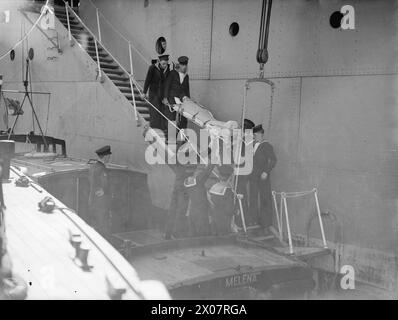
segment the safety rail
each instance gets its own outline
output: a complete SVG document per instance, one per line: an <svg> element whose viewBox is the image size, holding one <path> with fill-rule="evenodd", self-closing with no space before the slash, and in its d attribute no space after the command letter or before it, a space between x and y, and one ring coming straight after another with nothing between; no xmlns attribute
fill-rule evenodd
<svg viewBox="0 0 398 320"><path fill-rule="evenodd" d="M131 43L129 42L130 72L126 70L123 66L112 54L105 46L100 40L81 19L77 14L70 6L67 1L65 3L66 13L71 12L74 16L82 25L91 36L93 37L95 46L98 71L98 75L101 80L102 78L102 73L98 49L98 43L102 48L114 61L118 65L122 71L128 75L130 80L130 86L133 102L134 112L136 121L138 121L138 115L134 93L134 85L136 86L139 92L142 91L142 87L135 80L133 76L133 68L131 48ZM69 18L69 14L67 14L69 34L71 34ZM101 25L97 24L99 29L100 31L100 26Z"/></svg>
<svg viewBox="0 0 398 320"><path fill-rule="evenodd" d="M110 28L111 28L114 34L118 35L118 37L131 46L131 49L135 51L137 54L142 60L144 62L149 66L151 62L147 59L145 57L136 47L132 45L131 40L129 39L120 32L105 16L99 9L92 1L93 0L88 0L87 3L89 3L92 8L95 9L96 13L97 25L98 33L98 37L101 42L103 42L102 39L101 16L103 20Z"/></svg>
<svg viewBox="0 0 398 320"><path fill-rule="evenodd" d="M70 24L69 19L69 13L72 13L73 15L93 38L96 46L100 44L101 48L108 54L123 72L129 76L131 93L132 95L134 112L135 118L138 126L140 126L140 119L138 114L134 92L134 86L135 86L139 94L142 94L143 90L142 86L135 80L133 73L133 61L132 50L134 49L147 64L150 64L145 59L141 53L134 47L128 39L123 36L123 39L126 40L129 45L129 50L130 72L123 66L106 47L98 38L94 33L82 20L68 3L64 0L66 12L68 12L67 16L68 22L68 31L71 36ZM161 147L168 151L171 156L175 153L170 149L156 131L148 127L145 127L144 136L148 139L152 141L156 141ZM96 51L96 55L98 66L98 71L100 76L102 75L101 70L99 56L97 49ZM100 24L96 25L100 28ZM99 15L102 15L99 10Z"/></svg>
<svg viewBox="0 0 398 320"><path fill-rule="evenodd" d="M282 242L283 238L283 216L285 217L286 223L286 228L288 240L289 250L289 254L294 254L294 251L292 238L292 234L290 226L288 209L287 204L287 198L296 198L314 194L316 209L317 214L319 222L322 239L323 246L326 250L328 248L326 240L320 207L319 202L318 196L318 192L316 188L309 191L295 192L278 192L272 191L273 201L276 217L279 235L279 238ZM278 210L277 196L280 196L280 201L279 208Z"/></svg>

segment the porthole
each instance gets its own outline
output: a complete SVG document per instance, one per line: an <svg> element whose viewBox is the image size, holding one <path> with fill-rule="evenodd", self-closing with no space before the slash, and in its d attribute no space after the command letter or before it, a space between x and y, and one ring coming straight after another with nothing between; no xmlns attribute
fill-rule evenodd
<svg viewBox="0 0 398 320"><path fill-rule="evenodd" d="M167 42L165 38L163 37L159 37L156 42L156 52L160 55L164 54L166 50L167 46Z"/></svg>
<svg viewBox="0 0 398 320"><path fill-rule="evenodd" d="M15 57L15 50L11 50L10 53L10 57L11 61L14 61Z"/></svg>
<svg viewBox="0 0 398 320"><path fill-rule="evenodd" d="M239 24L237 22L233 22L233 24L232 22L229 28L229 32L232 37L235 37L239 32Z"/></svg>

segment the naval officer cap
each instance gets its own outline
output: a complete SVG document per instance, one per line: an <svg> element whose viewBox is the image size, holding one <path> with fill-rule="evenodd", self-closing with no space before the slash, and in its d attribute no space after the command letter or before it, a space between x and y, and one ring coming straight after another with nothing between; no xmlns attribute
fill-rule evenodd
<svg viewBox="0 0 398 320"><path fill-rule="evenodd" d="M107 155L112 154L111 149L112 148L108 145L107 145L105 146L104 146L96 150L95 153L99 156L103 156Z"/></svg>
<svg viewBox="0 0 398 320"><path fill-rule="evenodd" d="M264 133L264 130L261 124L256 126L253 128L253 133L258 133L256 132Z"/></svg>
<svg viewBox="0 0 398 320"><path fill-rule="evenodd" d="M187 65L188 63L189 58L185 56L182 56L178 58L178 63L182 65Z"/></svg>
<svg viewBox="0 0 398 320"><path fill-rule="evenodd" d="M160 61L164 60L165 61L169 61L169 55L167 54L163 54L165 55L159 55L158 58Z"/></svg>
<svg viewBox="0 0 398 320"><path fill-rule="evenodd" d="M249 129L249 130L254 128L255 126L254 122L248 119L244 119L244 128L245 130Z"/></svg>

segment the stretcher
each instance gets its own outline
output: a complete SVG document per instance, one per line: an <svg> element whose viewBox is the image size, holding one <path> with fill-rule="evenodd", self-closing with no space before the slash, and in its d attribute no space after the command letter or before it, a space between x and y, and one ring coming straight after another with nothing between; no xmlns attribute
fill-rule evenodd
<svg viewBox="0 0 398 320"><path fill-rule="evenodd" d="M179 103L174 104L169 106L172 110L185 117L192 122L199 126L203 128L212 129L225 129L229 130L238 129L238 123L235 121L229 121L225 122L216 120L211 112L199 103L192 100L186 97L182 102L176 99Z"/></svg>

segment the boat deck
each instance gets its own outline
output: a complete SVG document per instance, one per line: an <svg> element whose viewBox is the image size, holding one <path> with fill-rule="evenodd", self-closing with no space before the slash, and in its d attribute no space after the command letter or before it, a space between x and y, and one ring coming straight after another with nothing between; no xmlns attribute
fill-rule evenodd
<svg viewBox="0 0 398 320"><path fill-rule="evenodd" d="M64 205L39 186L32 183L29 187L17 187L14 182L22 173L16 169L12 168L9 182L3 182L6 207L6 231L8 252L13 265L12 271L22 277L28 285L28 299L109 299L108 291L114 289L127 290L122 298L131 299L139 298L139 286L140 282L135 271L127 261L103 238L74 213L67 209L62 210L56 209L51 213L44 213L38 210L38 204L45 196L51 196L55 201L57 208L64 208ZM81 235L82 242L81 247L89 248L88 263L90 267L87 271L81 267L80 260L75 260L75 250L70 241L70 232ZM107 278L111 286L107 286Z"/></svg>
<svg viewBox="0 0 398 320"><path fill-rule="evenodd" d="M128 259L143 279L156 279L166 284L173 296L173 291L191 287L204 287L206 283L211 287L218 287L214 290L236 287L266 286L273 282L278 282L306 280L310 279L311 269L299 257L287 255L283 252L279 252L273 248L268 248L243 240L238 239L236 235L217 237L189 238L165 241L158 230L141 230L114 235L120 242L125 253L129 257ZM312 253L318 252L317 248L309 248L301 252Z"/></svg>
<svg viewBox="0 0 398 320"><path fill-rule="evenodd" d="M88 170L89 166L88 161L90 160L66 157L52 156L45 156L45 154L41 154L37 154L16 156L12 161L13 165L17 167L23 167L27 170L26 174L35 179L45 175L50 175L56 173L68 172L73 171L81 171ZM111 163L106 165L112 169L126 169L127 167L114 164Z"/></svg>
<svg viewBox="0 0 398 320"><path fill-rule="evenodd" d="M13 165L19 167L25 167L27 170L27 174L32 177L39 177L43 175L62 171L79 170L83 170L88 169L88 165L86 160L58 157L35 157L19 156L12 160Z"/></svg>

